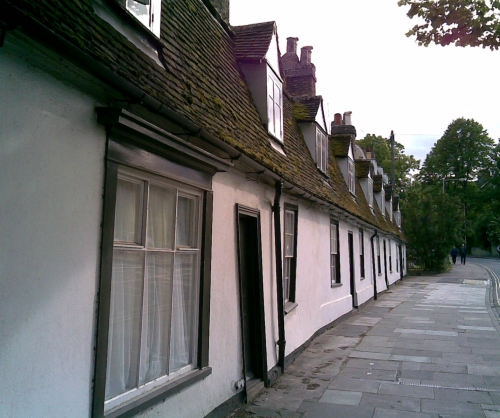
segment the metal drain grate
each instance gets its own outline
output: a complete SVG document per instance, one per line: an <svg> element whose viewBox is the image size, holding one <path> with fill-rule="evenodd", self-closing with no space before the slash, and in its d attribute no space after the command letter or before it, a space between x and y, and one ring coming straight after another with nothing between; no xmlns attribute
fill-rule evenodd
<svg viewBox="0 0 500 418"><path fill-rule="evenodd" d="M423 384L408 382L401 381L399 382L389 382L389 383L397 385L413 386L422 387L435 388L446 389L450 389L470 391L487 392L500 392L500 389L489 388L485 388L477 387L479 388L469 387L456 387L443 385Z"/></svg>

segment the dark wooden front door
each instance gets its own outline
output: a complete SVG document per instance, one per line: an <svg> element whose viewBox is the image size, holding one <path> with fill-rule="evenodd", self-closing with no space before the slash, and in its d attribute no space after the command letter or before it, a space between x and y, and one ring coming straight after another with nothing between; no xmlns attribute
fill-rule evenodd
<svg viewBox="0 0 500 418"><path fill-rule="evenodd" d="M263 291L260 244L260 221L258 213L238 206L238 247L240 290L241 322L244 368L245 379L256 378L265 381L267 369L265 351L265 329L263 299Z"/></svg>

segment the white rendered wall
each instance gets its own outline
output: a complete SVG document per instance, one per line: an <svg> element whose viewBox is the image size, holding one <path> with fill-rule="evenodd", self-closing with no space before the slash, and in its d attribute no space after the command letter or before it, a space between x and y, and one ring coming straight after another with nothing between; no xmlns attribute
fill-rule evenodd
<svg viewBox="0 0 500 418"><path fill-rule="evenodd" d="M0 51L0 208L0 333L0 416L16 418L89 417L94 360L95 304L99 257L105 133L95 122L94 103L90 98L60 83L46 74L9 55L9 46L5 45Z"/></svg>

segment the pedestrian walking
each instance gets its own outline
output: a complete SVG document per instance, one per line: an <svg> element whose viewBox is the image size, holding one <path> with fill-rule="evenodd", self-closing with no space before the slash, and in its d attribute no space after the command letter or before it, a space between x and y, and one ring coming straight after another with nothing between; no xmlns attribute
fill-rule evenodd
<svg viewBox="0 0 500 418"><path fill-rule="evenodd" d="M497 246L498 257L500 260L500 245Z"/></svg>
<svg viewBox="0 0 500 418"><path fill-rule="evenodd" d="M467 249L465 245L465 244L462 244L462 246L460 250L461 262L461 264L464 264L465 266L466 262Z"/></svg>
<svg viewBox="0 0 500 418"><path fill-rule="evenodd" d="M451 249L451 255L453 264L457 263L456 262L457 257L459 253L458 249L456 247L453 247L452 251Z"/></svg>

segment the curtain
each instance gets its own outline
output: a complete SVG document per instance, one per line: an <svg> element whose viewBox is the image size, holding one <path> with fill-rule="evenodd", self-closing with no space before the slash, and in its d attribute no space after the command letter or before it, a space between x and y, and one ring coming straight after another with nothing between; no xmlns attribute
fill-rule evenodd
<svg viewBox="0 0 500 418"><path fill-rule="evenodd" d="M151 248L173 249L174 245L175 206L175 202L176 194L174 189L165 188L152 185L151 184L149 194L147 241L147 246Z"/></svg>
<svg viewBox="0 0 500 418"><path fill-rule="evenodd" d="M149 253L147 256L145 280L145 287L147 294L144 303L144 313L142 335L141 360L139 384L142 385L168 373L168 345L171 305L172 265L173 253Z"/></svg>
<svg viewBox="0 0 500 418"><path fill-rule="evenodd" d="M136 183L119 179L117 186L115 218L115 225L114 240L124 242L139 243L141 238L142 200L143 183Z"/></svg>
<svg viewBox="0 0 500 418"><path fill-rule="evenodd" d="M108 350L107 378L106 383L106 399L109 399L136 387L139 356L140 330L142 303L143 253L132 251L115 250L113 257L112 282Z"/></svg>
<svg viewBox="0 0 500 418"><path fill-rule="evenodd" d="M175 261L173 281L172 316L170 354L170 371L173 372L190 363L192 359L192 355L191 351L193 335L193 321L194 319L193 310L197 303L197 299L194 291L195 288L196 254L177 254Z"/></svg>

